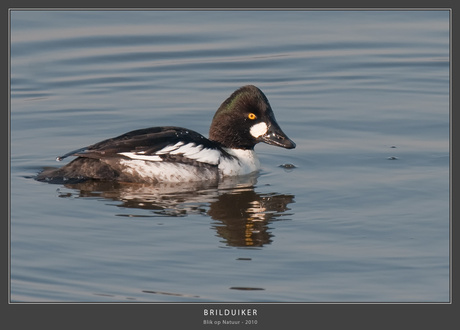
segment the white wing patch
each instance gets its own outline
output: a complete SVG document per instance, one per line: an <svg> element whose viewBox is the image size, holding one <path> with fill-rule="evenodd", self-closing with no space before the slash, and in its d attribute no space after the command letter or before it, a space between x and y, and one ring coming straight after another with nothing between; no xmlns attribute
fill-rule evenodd
<svg viewBox="0 0 460 330"><path fill-rule="evenodd" d="M187 144L182 146L173 151L169 152L171 154L182 154L186 157L188 157L195 154L200 152L203 148L202 144L197 146L193 143L189 143Z"/></svg>
<svg viewBox="0 0 460 330"><path fill-rule="evenodd" d="M184 144L183 142L179 142L174 145L165 147L162 149L156 152L155 154L166 154L171 152L172 151L176 150Z"/></svg>
<svg viewBox="0 0 460 330"><path fill-rule="evenodd" d="M174 155L178 155L201 162L210 164L215 165L219 164L220 160L220 154L219 150L204 148L203 145L196 145L193 143L184 144L184 142L179 142L174 145L165 147L151 155L145 155L145 151L137 152L124 152L119 154L127 157L133 160L140 160L158 162L164 160L158 155L163 155L167 154Z"/></svg>
<svg viewBox="0 0 460 330"><path fill-rule="evenodd" d="M204 148L201 152L195 156L199 156L198 158L194 158L198 161L215 165L219 164L221 160L221 153L217 150Z"/></svg>

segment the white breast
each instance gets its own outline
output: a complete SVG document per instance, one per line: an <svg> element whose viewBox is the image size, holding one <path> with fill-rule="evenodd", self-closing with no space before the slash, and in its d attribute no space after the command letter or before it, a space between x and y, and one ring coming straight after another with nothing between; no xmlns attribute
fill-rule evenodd
<svg viewBox="0 0 460 330"><path fill-rule="evenodd" d="M254 150L232 149L228 148L224 148L228 153L236 157L231 159L222 158L219 166L219 172L221 176L229 176L246 175L259 170L260 168L260 162Z"/></svg>

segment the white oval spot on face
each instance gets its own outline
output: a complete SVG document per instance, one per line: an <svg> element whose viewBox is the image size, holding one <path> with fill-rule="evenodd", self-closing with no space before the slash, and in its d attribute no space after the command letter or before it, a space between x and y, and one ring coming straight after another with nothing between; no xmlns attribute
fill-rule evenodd
<svg viewBox="0 0 460 330"><path fill-rule="evenodd" d="M253 137L257 138L263 135L267 132L268 128L266 124L267 123L261 122L260 123L253 125L250 129L250 133Z"/></svg>

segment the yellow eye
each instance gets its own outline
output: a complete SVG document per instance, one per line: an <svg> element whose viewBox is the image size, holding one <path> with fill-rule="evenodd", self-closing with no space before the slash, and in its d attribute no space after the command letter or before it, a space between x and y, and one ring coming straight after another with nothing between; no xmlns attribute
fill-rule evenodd
<svg viewBox="0 0 460 330"><path fill-rule="evenodd" d="M253 113L249 113L248 116L249 119L252 120L256 119L257 118L255 114Z"/></svg>

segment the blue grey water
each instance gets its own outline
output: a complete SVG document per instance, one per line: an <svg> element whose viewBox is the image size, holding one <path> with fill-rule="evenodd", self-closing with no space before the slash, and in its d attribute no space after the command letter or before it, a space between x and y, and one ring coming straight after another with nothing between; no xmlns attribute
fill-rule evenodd
<svg viewBox="0 0 460 330"><path fill-rule="evenodd" d="M11 135L10 298L12 302L448 302L450 298L449 267L449 11L11 11ZM72 186L41 183L30 178L45 167L64 165L55 161L57 155L139 128L167 125L187 127L207 135L212 116L221 102L240 86L253 83L266 93L281 127L298 145L293 151L266 145L256 146L263 168L259 175L212 186L159 186L100 184Z"/></svg>

